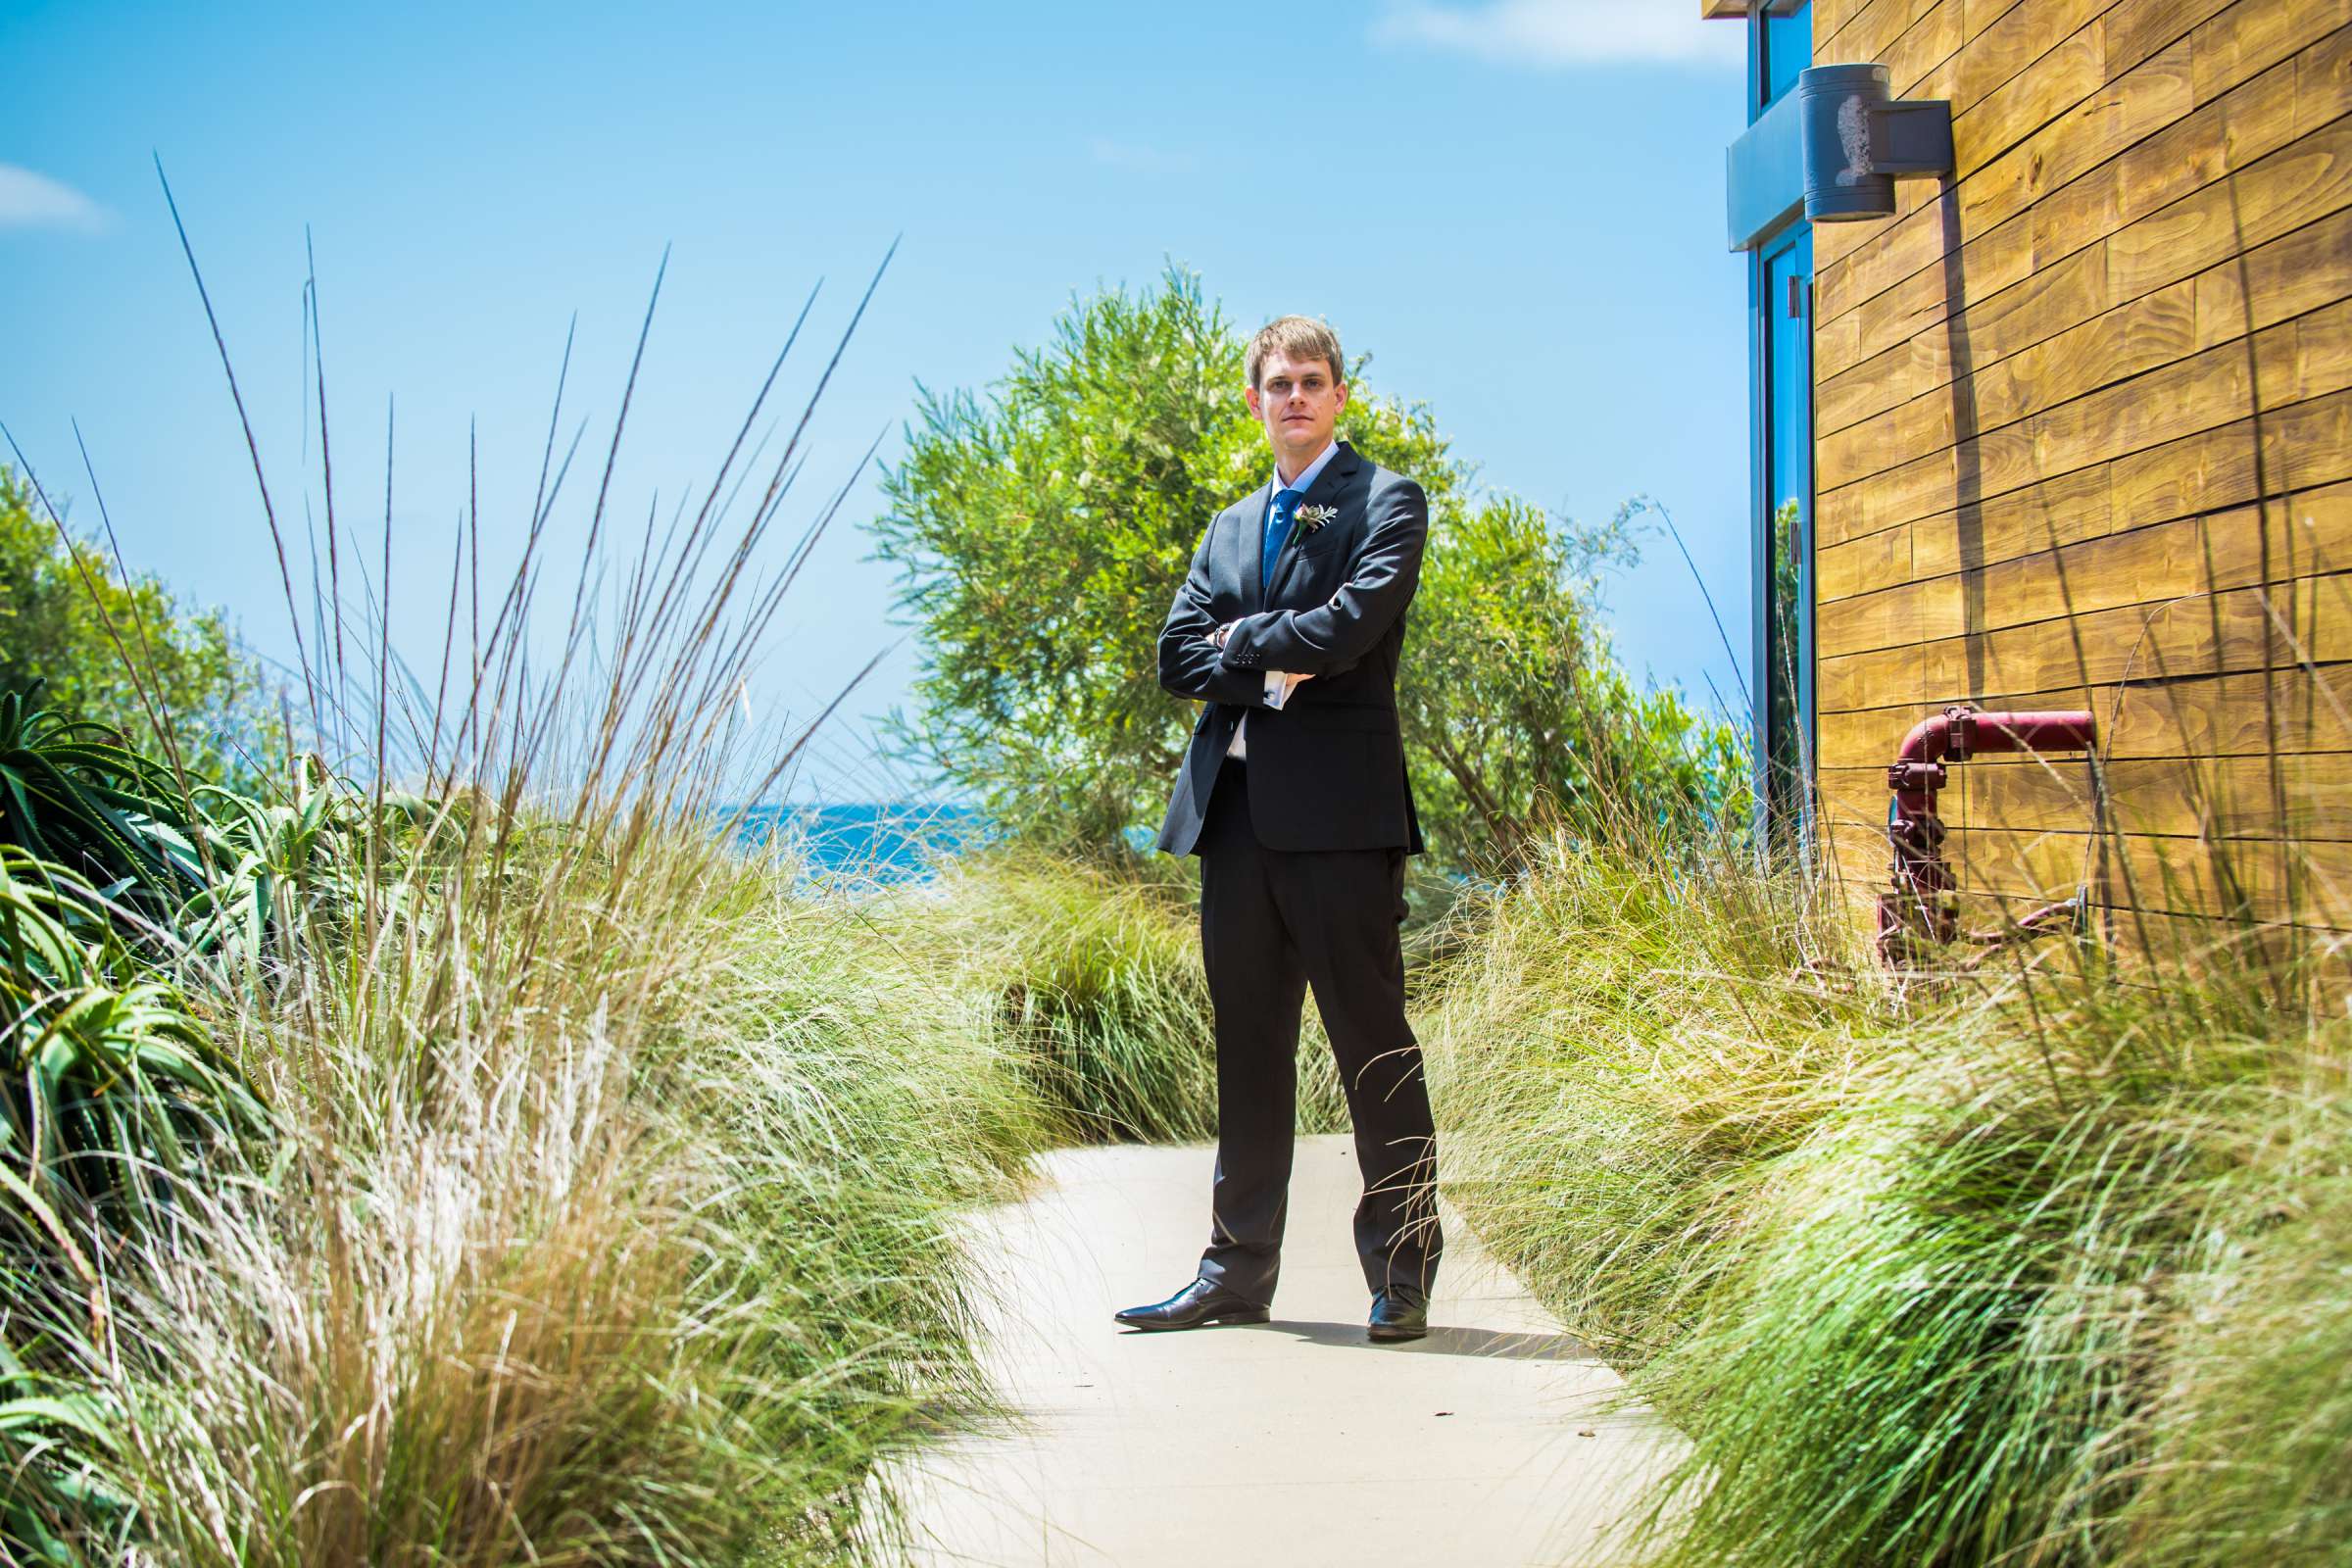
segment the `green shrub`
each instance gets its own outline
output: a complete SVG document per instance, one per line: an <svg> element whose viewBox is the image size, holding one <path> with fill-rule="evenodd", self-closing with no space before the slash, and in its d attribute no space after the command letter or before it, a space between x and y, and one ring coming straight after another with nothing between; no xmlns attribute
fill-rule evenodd
<svg viewBox="0 0 2352 1568"><path fill-rule="evenodd" d="M2058 981L2043 998L2040 1028L2000 1006L1975 1025L1939 1032L1943 1055L1838 1108L1797 1151L1742 1174L1758 1218L1749 1249L1656 1372L1680 1408L1694 1410L1692 1455L1680 1478L1691 1502L1670 1561L1730 1564L2106 1562L2117 1549L2112 1518L2148 1465L2165 1333L2187 1308L2179 1280L2197 1263L2212 1216L2230 1207L2239 1139L2269 1111L2268 1073L2297 1048L2244 1017L2237 1030L2186 1031L2165 1007Z"/></svg>
<svg viewBox="0 0 2352 1568"><path fill-rule="evenodd" d="M114 732L165 768L252 781L282 756L282 727L270 709L269 687L219 612L185 607L159 578L122 571L111 550L84 538L66 539L28 480L0 465L0 693L43 683L48 705Z"/></svg>
<svg viewBox="0 0 2352 1568"><path fill-rule="evenodd" d="M1016 351L1011 371L986 393L924 394L905 457L884 478L888 510L871 523L879 556L901 567L901 604L918 626L924 652L917 714L894 720L898 740L1014 832L1088 854L1157 825L1197 710L1157 686L1156 638L1203 529L1271 469L1262 430L1243 403L1245 339L1201 294L1197 277L1172 268L1156 288L1073 301L1043 349ZM1339 434L1428 491L1432 520L1397 699L1419 816L1436 858L1453 868L1510 869L1552 817L1586 832L1633 804L1670 829L1733 812L1742 777L1730 729L1699 717L1673 692L1639 693L1612 657L1596 612L1598 569L1636 556L1632 508L1598 529L1559 527L1537 506L1480 488L1423 407L1389 401L1355 384Z"/></svg>

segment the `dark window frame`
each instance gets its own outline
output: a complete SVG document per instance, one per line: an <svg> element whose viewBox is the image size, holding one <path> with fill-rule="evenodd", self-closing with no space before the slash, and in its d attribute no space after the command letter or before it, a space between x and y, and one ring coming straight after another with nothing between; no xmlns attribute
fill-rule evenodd
<svg viewBox="0 0 2352 1568"><path fill-rule="evenodd" d="M1750 385L1751 596L1751 712L1756 826L1760 842L1793 849L1809 860L1816 838L1815 581L1811 345L1811 257L1806 253L1794 273L1803 369L1801 406L1791 411L1776 402L1776 335L1788 316L1788 274L1775 278L1776 268L1798 246L1809 246L1810 229L1801 217L1762 237L1747 254ZM1796 70L1811 62L1810 0L1779 18L1765 15L1765 0L1754 0L1748 16L1748 121L1753 124L1793 82ZM1777 636L1776 568L1779 560L1777 440L1790 417L1800 419L1804 471L1798 503L1796 590L1789 648ZM1778 672L1786 666L1795 676L1786 706L1793 714L1795 735L1776 735L1774 716ZM1786 45L1801 39L1805 58L1791 65L1785 59ZM1776 760L1792 756L1795 761L1775 778ZM1776 64L1773 45L1783 45L1784 58Z"/></svg>

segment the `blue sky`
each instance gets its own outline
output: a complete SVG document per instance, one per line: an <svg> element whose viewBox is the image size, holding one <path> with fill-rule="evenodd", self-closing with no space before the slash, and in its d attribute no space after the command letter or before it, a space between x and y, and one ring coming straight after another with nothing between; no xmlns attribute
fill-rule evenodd
<svg viewBox="0 0 2352 1568"><path fill-rule="evenodd" d="M902 243L813 426L805 516L878 435L892 456L916 386L983 386L1080 291L1149 283L1176 260L1245 326L1290 310L1329 318L1378 392L1424 401L1489 483L1589 520L1644 491L1673 510L1744 657L1746 410L1742 269L1723 245L1722 149L1742 128L1739 25L1695 21L1696 0L1488 0L1465 4L919 5L178 6L5 0L0 36L14 90L0 99L0 416L78 525L97 523L70 421L77 419L126 556L202 602L224 606L265 652L291 649L275 567L231 402L154 172L160 155L204 270L283 511L318 467L303 402L305 224L316 247L339 513L382 525L386 399L395 400L393 632L407 648L434 657L470 419L481 433L486 552L518 545L568 321L579 315L568 404L601 459L657 265L672 253L612 494L626 516L710 473L809 289L823 279L810 335L828 349L892 239ZM859 525L877 503L862 482L784 609L756 696L764 717L812 712L877 652L899 645L847 706L866 715L905 700L916 653ZM1737 702L1737 685L1689 569L1665 538L1609 592L1620 652L1634 668ZM797 794L858 799L910 781L870 761L863 721L836 723ZM821 359L806 343L780 384L795 410Z"/></svg>

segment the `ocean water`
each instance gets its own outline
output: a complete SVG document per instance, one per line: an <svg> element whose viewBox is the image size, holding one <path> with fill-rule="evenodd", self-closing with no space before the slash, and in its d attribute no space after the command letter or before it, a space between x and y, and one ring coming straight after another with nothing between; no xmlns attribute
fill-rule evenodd
<svg viewBox="0 0 2352 1568"><path fill-rule="evenodd" d="M988 821L976 808L931 804L846 803L819 805L767 805L746 809L737 836L747 847L760 848L777 839L800 845L812 874L845 873L884 881L904 881L924 875L927 860L936 854L952 854L986 837Z"/></svg>

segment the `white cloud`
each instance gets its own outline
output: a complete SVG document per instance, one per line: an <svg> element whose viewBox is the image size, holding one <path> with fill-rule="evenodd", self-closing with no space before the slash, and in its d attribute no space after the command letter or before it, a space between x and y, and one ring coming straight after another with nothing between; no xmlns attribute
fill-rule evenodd
<svg viewBox="0 0 2352 1568"><path fill-rule="evenodd" d="M108 211L72 187L21 167L0 163L0 227L44 227L96 231L108 226Z"/></svg>
<svg viewBox="0 0 2352 1568"><path fill-rule="evenodd" d="M1186 155L1167 152L1150 147L1098 138L1091 144L1094 161L1107 167L1148 174L1172 174L1190 172L1196 167L1194 159Z"/></svg>
<svg viewBox="0 0 2352 1568"><path fill-rule="evenodd" d="M1731 22L1701 20L1696 0L1490 0L1470 5L1423 3L1419 0L1399 0L1374 24L1373 37L1383 44L1447 49L1503 64L1545 66L1664 63L1714 66L1737 64L1744 59L1744 28Z"/></svg>

